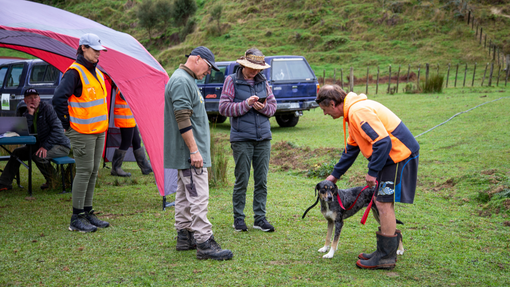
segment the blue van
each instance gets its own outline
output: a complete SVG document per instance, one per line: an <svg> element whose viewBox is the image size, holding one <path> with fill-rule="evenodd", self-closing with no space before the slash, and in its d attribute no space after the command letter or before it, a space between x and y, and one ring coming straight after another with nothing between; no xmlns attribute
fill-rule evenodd
<svg viewBox="0 0 510 287"><path fill-rule="evenodd" d="M55 89L59 85L62 74L58 69L42 60L38 59L22 60L4 61L0 65L0 87L1 103L0 116L22 116L26 109L26 105L24 102L24 93L27 88L36 88L40 94L41 100L50 103Z"/></svg>
<svg viewBox="0 0 510 287"><path fill-rule="evenodd" d="M315 101L319 88L319 84L316 76L306 60L303 56L266 56L265 60L272 67L262 71L272 89L274 95L277 101L277 110L275 114L276 120L280 127L293 127L297 125L299 117L303 115L303 111L319 107ZM211 74L206 77L197 83L205 100L206 109L211 123L222 123L226 121L226 117L220 115L218 108L221 94L225 77L236 72L240 66L234 61L216 62L220 71L216 71L212 70Z"/></svg>

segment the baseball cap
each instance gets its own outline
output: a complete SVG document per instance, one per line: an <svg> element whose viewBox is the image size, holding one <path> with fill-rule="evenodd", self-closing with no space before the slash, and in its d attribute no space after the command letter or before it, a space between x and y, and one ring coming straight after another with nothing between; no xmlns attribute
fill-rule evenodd
<svg viewBox="0 0 510 287"><path fill-rule="evenodd" d="M34 88L30 88L26 90L25 89L24 96L25 97L26 97L30 95L35 94L39 95L39 92Z"/></svg>
<svg viewBox="0 0 510 287"><path fill-rule="evenodd" d="M87 33L87 34L82 35L79 41L79 45L86 45L97 51L101 50L106 51L108 50L106 48L102 46L101 41L97 35L91 33Z"/></svg>
<svg viewBox="0 0 510 287"><path fill-rule="evenodd" d="M193 56L199 56L211 64L213 70L214 69L215 71L219 71L219 68L216 66L215 61L215 57L214 55L207 47L203 46L199 46L192 50L192 52L188 55L186 55L186 57Z"/></svg>

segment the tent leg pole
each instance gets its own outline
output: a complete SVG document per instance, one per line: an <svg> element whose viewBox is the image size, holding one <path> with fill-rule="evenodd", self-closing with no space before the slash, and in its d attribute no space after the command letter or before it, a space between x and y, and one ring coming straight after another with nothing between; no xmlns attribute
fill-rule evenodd
<svg viewBox="0 0 510 287"><path fill-rule="evenodd" d="M168 203L167 204L166 197L167 196L163 196L163 202L162 200L163 206L163 211L167 210L166 209L166 207L176 206L175 205L175 201Z"/></svg>

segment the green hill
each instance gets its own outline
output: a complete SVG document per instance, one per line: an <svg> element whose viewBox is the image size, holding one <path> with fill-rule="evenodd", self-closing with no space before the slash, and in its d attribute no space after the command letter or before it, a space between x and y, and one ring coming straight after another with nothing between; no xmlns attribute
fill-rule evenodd
<svg viewBox="0 0 510 287"><path fill-rule="evenodd" d="M198 9L195 15L196 27L181 43L177 43L180 29L162 23L154 29L150 41L147 31L140 27L136 14L142 1L92 0L44 0L39 2L50 4L94 20L114 29L128 33L138 39L165 68L170 74L184 59L183 55L199 44L207 46L216 54L217 60L233 60L243 54L246 49L255 46L268 55L298 54L306 57L319 76L324 69L330 77L335 69L347 69L352 66L356 71L366 71L367 66L407 65L430 64L444 67L449 63L484 63L489 61L488 48L484 48L485 36L481 45L475 31L477 26L482 27L487 39L487 46L491 42L497 44L502 54L510 54L510 0L481 0L475 1L441 0L430 1L408 0L399 1L367 0L350 1L342 0L270 0L252 1L238 0L230 1L197 0ZM221 21L221 36L210 14L214 6L219 4L223 5ZM474 26L467 24L468 10L477 19Z"/></svg>

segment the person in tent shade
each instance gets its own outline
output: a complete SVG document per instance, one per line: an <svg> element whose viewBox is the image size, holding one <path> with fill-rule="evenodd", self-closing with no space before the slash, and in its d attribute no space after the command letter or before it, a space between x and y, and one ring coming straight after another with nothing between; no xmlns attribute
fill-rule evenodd
<svg viewBox="0 0 510 287"><path fill-rule="evenodd" d="M114 108L114 125L120 129L121 141L119 148L115 150L113 154L111 176L130 177L131 173L122 170L122 164L127 151L132 144L133 148L133 152L137 163L143 175L151 174L152 168L146 157L145 150L141 145L141 140L136 122L129 106L119 89L115 87L116 92Z"/></svg>
<svg viewBox="0 0 510 287"><path fill-rule="evenodd" d="M175 199L175 227L177 231L176 250L190 250L197 249L196 254L197 259L232 260L233 254L230 250L222 249L215 239L212 230L212 225L207 217L209 197L208 172L207 168L211 166L209 123L205 107L205 103L195 80L201 80L213 70L220 71L215 63L215 56L207 47L199 46L190 53L185 64L181 64L174 72L166 85L165 92L164 123L164 169L174 169L178 170L177 189Z"/></svg>
<svg viewBox="0 0 510 287"><path fill-rule="evenodd" d="M32 160L34 161L44 177L46 181L41 187L42 190L53 186L56 175L55 168L50 164L50 159L60 157L67 156L71 148L69 139L65 136L61 122L58 118L52 106L41 101L38 90L29 87L24 94L24 101L27 108L23 115L27 118L28 127L31 133L37 134L36 139L36 146L31 148L35 151L32 156ZM12 189L12 182L16 173L19 169L20 163L15 157L21 160L28 160L29 154L29 146L23 146L15 149L12 153L15 156L11 156L0 177L0 191Z"/></svg>
<svg viewBox="0 0 510 287"><path fill-rule="evenodd" d="M105 84L105 76L97 67L101 51L108 51L102 45L99 37L91 32L80 37L76 61L66 70L58 87L56 88L52 102L56 112L65 130L65 135L70 139L76 164L76 172L73 183L72 192L72 213L69 231L94 232L99 228L105 228L109 226L108 222L99 220L94 213L93 204L94 190L105 141L105 133L108 128L107 90Z"/></svg>
<svg viewBox="0 0 510 287"><path fill-rule="evenodd" d="M325 85L319 91L316 100L325 115L329 115L334 119L343 118L343 124L345 148L339 161L332 172L326 179L335 183L352 166L360 151L368 160L368 171L365 177L366 182L369 187L376 187L375 196L375 202L380 218L380 230L376 232L377 244L377 250L371 253L360 253L356 266L363 269L391 269L395 267L399 239L399 235L396 229L396 222L394 202L413 204L417 180L419 152L420 146L404 123L390 109L375 101L369 100L365 94L347 93L338 85ZM348 126L348 138L346 132L346 122Z"/></svg>

